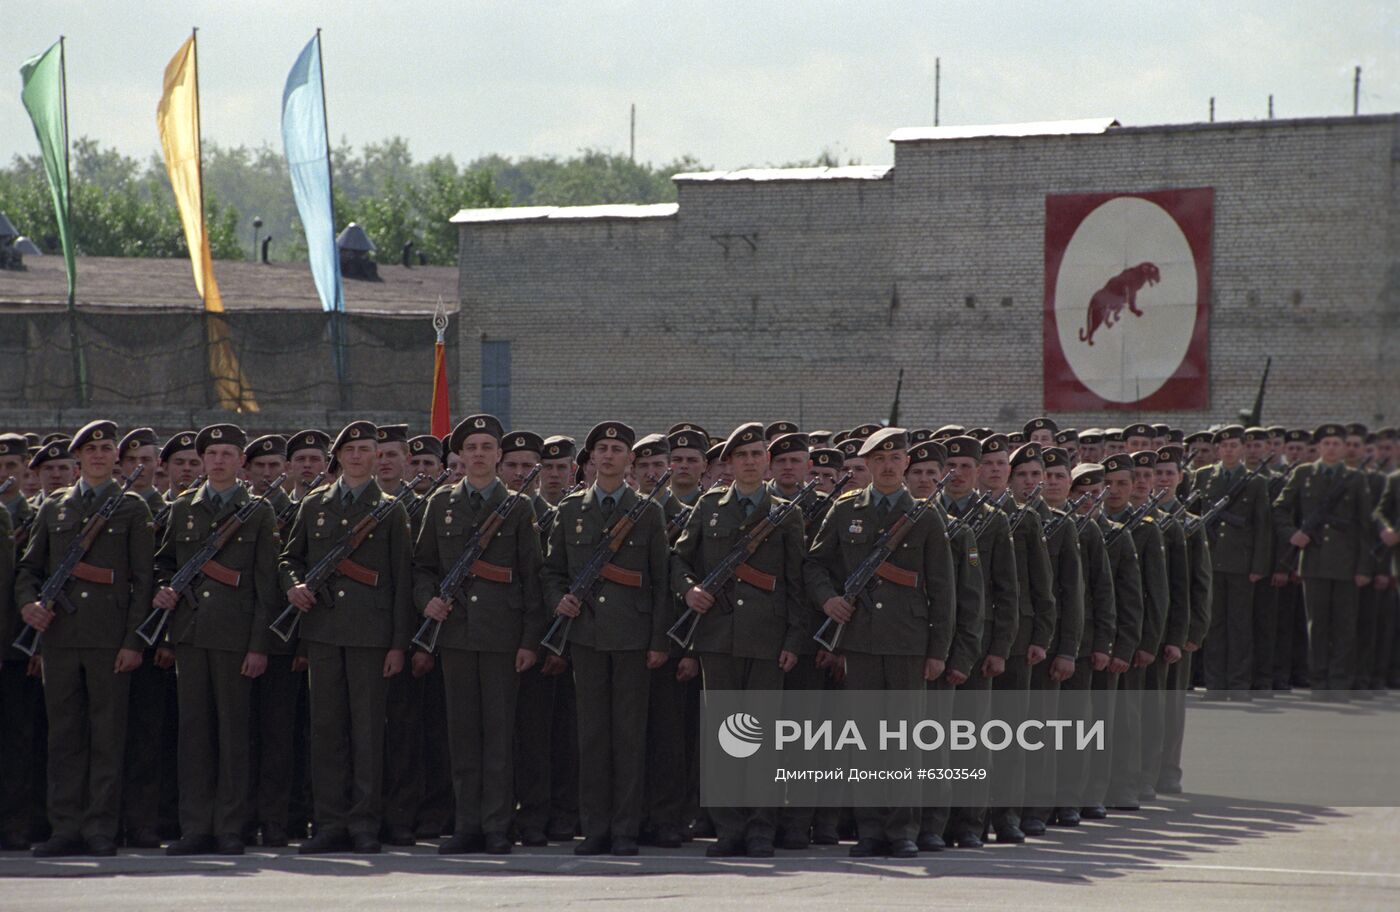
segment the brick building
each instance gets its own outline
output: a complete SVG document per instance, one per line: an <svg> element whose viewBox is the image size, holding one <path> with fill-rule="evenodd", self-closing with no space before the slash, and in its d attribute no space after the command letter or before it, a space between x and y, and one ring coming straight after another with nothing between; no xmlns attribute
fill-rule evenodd
<svg viewBox="0 0 1400 912"><path fill-rule="evenodd" d="M838 428L888 416L898 369L905 371L900 423L933 426L951 421L1012 426L1043 410L1047 198L1053 195L1194 188L1213 189L1205 372L1196 382L1209 405L1185 411L1052 411L1063 425L1099 426L1159 415L1186 428L1233 418L1254 399L1266 356L1274 358L1264 411L1268 423L1311 424L1326 417L1395 422L1400 375L1400 115L1134 127L1099 121L974 128L904 129L893 133L894 166L742 171L677 175L678 204L465 210L454 218L461 231L459 403L500 413L510 425L578 434L604 414L652 431L682 418L725 432L739 420L789 418L809 427Z"/></svg>

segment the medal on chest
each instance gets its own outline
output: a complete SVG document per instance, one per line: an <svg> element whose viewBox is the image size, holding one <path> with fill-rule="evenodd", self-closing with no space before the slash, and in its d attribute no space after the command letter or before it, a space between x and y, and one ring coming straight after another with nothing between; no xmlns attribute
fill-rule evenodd
<svg viewBox="0 0 1400 912"><path fill-rule="evenodd" d="M859 534L863 532L863 520L857 518L853 518L847 531L851 534Z"/></svg>

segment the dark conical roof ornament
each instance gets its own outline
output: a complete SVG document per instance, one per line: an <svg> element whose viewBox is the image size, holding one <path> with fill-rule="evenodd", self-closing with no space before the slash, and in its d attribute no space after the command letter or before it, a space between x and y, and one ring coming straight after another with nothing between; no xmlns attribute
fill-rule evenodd
<svg viewBox="0 0 1400 912"><path fill-rule="evenodd" d="M356 253L369 253L374 252L376 248L363 229L356 222L352 222L338 235L336 243L339 250Z"/></svg>

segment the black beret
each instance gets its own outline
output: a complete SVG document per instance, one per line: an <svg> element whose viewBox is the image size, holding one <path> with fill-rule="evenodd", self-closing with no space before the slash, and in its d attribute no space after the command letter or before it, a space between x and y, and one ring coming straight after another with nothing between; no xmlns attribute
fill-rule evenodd
<svg viewBox="0 0 1400 912"><path fill-rule="evenodd" d="M32 449L37 448L40 444L40 439L39 435L33 432L25 432L21 435L25 438L27 446Z"/></svg>
<svg viewBox="0 0 1400 912"><path fill-rule="evenodd" d="M1229 425L1216 430L1211 438L1211 443L1219 443L1225 440L1238 439L1243 441L1245 434L1245 429L1239 425Z"/></svg>
<svg viewBox="0 0 1400 912"><path fill-rule="evenodd" d="M1156 452L1158 465L1169 464L1181 465L1184 461L1184 449L1179 445L1170 444L1159 448Z"/></svg>
<svg viewBox="0 0 1400 912"><path fill-rule="evenodd" d="M721 443L710 446L706 452L706 462L713 463L721 460L721 453L725 445Z"/></svg>
<svg viewBox="0 0 1400 912"><path fill-rule="evenodd" d="M807 453L811 447L811 443L807 435L796 432L792 432L779 435L771 440L768 449L771 457L793 452Z"/></svg>
<svg viewBox="0 0 1400 912"><path fill-rule="evenodd" d="M214 424L201 429L196 436L195 450L201 457L208 447L215 444L236 446L241 452L247 443L246 432L241 428L232 424Z"/></svg>
<svg viewBox="0 0 1400 912"><path fill-rule="evenodd" d="M1104 465L1096 463L1081 463L1071 470L1071 487L1102 484L1106 473Z"/></svg>
<svg viewBox="0 0 1400 912"><path fill-rule="evenodd" d="M1080 436L1076 430L1072 428L1067 428L1059 431L1055 436L1056 443L1061 445L1078 442L1080 440Z"/></svg>
<svg viewBox="0 0 1400 912"><path fill-rule="evenodd" d="M947 461L947 450L941 442L930 440L926 440L914 446L910 452L910 465L931 462L942 464Z"/></svg>
<svg viewBox="0 0 1400 912"><path fill-rule="evenodd" d="M68 442L65 438L60 439L37 448L30 460L28 465L30 469L36 469L44 463L55 460L73 458L68 450Z"/></svg>
<svg viewBox="0 0 1400 912"><path fill-rule="evenodd" d="M981 441L985 440L996 433L994 429L987 427L978 427L967 430L965 435Z"/></svg>
<svg viewBox="0 0 1400 912"><path fill-rule="evenodd" d="M408 442L410 455L416 455L429 454L441 461L443 457L443 443L438 437L429 434L412 437Z"/></svg>
<svg viewBox="0 0 1400 912"><path fill-rule="evenodd" d="M1308 431L1304 429L1291 429L1285 432L1285 443L1310 443L1312 440L1312 434Z"/></svg>
<svg viewBox="0 0 1400 912"><path fill-rule="evenodd" d="M765 443L763 426L757 422L749 422L736 428L722 446L720 456L721 460L727 460L737 448L755 443Z"/></svg>
<svg viewBox="0 0 1400 912"><path fill-rule="evenodd" d="M158 443L154 430L148 427L143 427L131 430L121 438L118 448L119 453L124 455L130 451L146 446L154 446Z"/></svg>
<svg viewBox="0 0 1400 912"><path fill-rule="evenodd" d="M1078 439L1079 443L1083 445L1095 445L1104 441L1105 437L1104 431L1098 428L1087 428L1079 432Z"/></svg>
<svg viewBox="0 0 1400 912"><path fill-rule="evenodd" d="M864 457L876 452L907 450L909 445L907 433L903 428L893 427L887 427L876 431L866 438L857 455Z"/></svg>
<svg viewBox="0 0 1400 912"><path fill-rule="evenodd" d="M288 440L287 449L287 454L289 458L299 450L308 449L315 449L325 454L329 447L331 441L329 435L319 429L305 429L296 433Z"/></svg>
<svg viewBox="0 0 1400 912"><path fill-rule="evenodd" d="M28 452L28 446L24 437L18 434L10 433L8 434L0 435L0 456L26 456Z"/></svg>
<svg viewBox="0 0 1400 912"><path fill-rule="evenodd" d="M488 414L477 414L465 418L455 426L448 440L448 448L450 452L459 452L469 436L477 434L485 434L500 442L504 434L504 429L501 423L495 416Z"/></svg>
<svg viewBox="0 0 1400 912"><path fill-rule="evenodd" d="M837 448L843 455L844 459L848 460L853 458L857 458L861 447L861 441L856 439L848 438L839 443Z"/></svg>
<svg viewBox="0 0 1400 912"><path fill-rule="evenodd" d="M1157 452L1150 450L1140 451L1131 454L1132 460L1132 464L1134 468L1154 468L1157 462Z"/></svg>
<svg viewBox="0 0 1400 912"><path fill-rule="evenodd" d="M981 442L970 436L955 436L943 441L948 457L968 457L980 462L982 453Z"/></svg>
<svg viewBox="0 0 1400 912"><path fill-rule="evenodd" d="M648 458L658 456L669 455L670 447L666 436L661 434L650 434L643 437L634 444L632 451L636 458Z"/></svg>
<svg viewBox="0 0 1400 912"><path fill-rule="evenodd" d="M841 470L844 465L844 455L839 449L831 448L819 448L811 451L812 466Z"/></svg>
<svg viewBox="0 0 1400 912"><path fill-rule="evenodd" d="M708 433L704 428L697 424L692 422L683 422L672 425L667 431L667 437L683 431L696 433L706 440L710 439Z"/></svg>
<svg viewBox="0 0 1400 912"><path fill-rule="evenodd" d="M1104 439L1107 441L1121 442L1125 440L1124 428L1106 428L1103 433Z"/></svg>
<svg viewBox="0 0 1400 912"><path fill-rule="evenodd" d="M1102 464L1105 474L1122 471L1131 472L1134 467L1134 462L1133 457L1125 453L1118 453L1105 458Z"/></svg>
<svg viewBox="0 0 1400 912"><path fill-rule="evenodd" d="M851 430L851 437L860 439L864 439L868 438L882 429L881 425L874 423L865 423L857 426Z"/></svg>
<svg viewBox="0 0 1400 912"><path fill-rule="evenodd" d="M1244 440L1248 442L1263 441L1267 441L1269 437L1269 433L1267 429L1262 427L1250 427L1244 431Z"/></svg>
<svg viewBox="0 0 1400 912"><path fill-rule="evenodd" d="M501 437L501 448L503 454L514 452L532 452L542 455L544 450L544 442L542 436L530 431L510 431Z"/></svg>
<svg viewBox="0 0 1400 912"><path fill-rule="evenodd" d="M1042 450L1042 460L1045 467L1048 468L1056 467L1068 469L1072 466L1068 451L1060 447L1047 447Z"/></svg>
<svg viewBox="0 0 1400 912"><path fill-rule="evenodd" d="M176 433L170 437L160 451L159 457L161 462L167 462L177 453L188 450L192 451L196 449L196 441L197 431L189 430Z"/></svg>
<svg viewBox="0 0 1400 912"><path fill-rule="evenodd" d="M785 420L779 420L771 423L764 428L764 439L770 442L776 438L785 434L797 433L799 429L795 423Z"/></svg>
<svg viewBox="0 0 1400 912"><path fill-rule="evenodd" d="M377 427L371 422L364 420L357 420L346 425L335 438L331 448L332 456L345 444L351 442L356 442L364 440L377 443Z"/></svg>
<svg viewBox="0 0 1400 912"><path fill-rule="evenodd" d="M808 432L806 433L813 446L824 446L830 442L834 432L829 430L821 429Z"/></svg>
<svg viewBox="0 0 1400 912"><path fill-rule="evenodd" d="M37 446L45 446L51 443L58 441L70 442L72 438L66 434L61 432L53 432L46 435L41 439L37 440Z"/></svg>
<svg viewBox="0 0 1400 912"><path fill-rule="evenodd" d="M118 442L117 428L114 422L104 419L100 419L91 422L81 428L74 436L69 444L69 451L75 453L87 443L95 441L110 440L115 446Z"/></svg>
<svg viewBox="0 0 1400 912"><path fill-rule="evenodd" d="M962 435L966 432L963 426L954 424L949 424L941 427L934 432L931 439L942 440Z"/></svg>
<svg viewBox="0 0 1400 912"><path fill-rule="evenodd" d="M377 426L376 439L377 443L406 443L408 438L408 424L396 424Z"/></svg>
<svg viewBox="0 0 1400 912"><path fill-rule="evenodd" d="M541 454L543 459L555 459L572 458L575 453L575 442L571 437L556 435L543 440L544 449Z"/></svg>
<svg viewBox="0 0 1400 912"><path fill-rule="evenodd" d="M1189 445L1201 442L1214 443L1214 435L1212 431L1202 430L1193 433L1184 437L1182 442Z"/></svg>
<svg viewBox="0 0 1400 912"><path fill-rule="evenodd" d="M1375 433L1377 438L1381 440L1393 440L1397 439L1397 429L1390 427L1383 427L1377 429Z"/></svg>
<svg viewBox="0 0 1400 912"><path fill-rule="evenodd" d="M630 448L636 441L635 431L627 424L616 421L603 421L594 426L587 436L584 449L591 450L600 440L616 440Z"/></svg>
<svg viewBox="0 0 1400 912"><path fill-rule="evenodd" d="M934 433L932 429L924 428L910 430L909 437L911 446L928 441L933 439Z"/></svg>
<svg viewBox="0 0 1400 912"><path fill-rule="evenodd" d="M1050 418L1044 416L1031 419L1024 425L1023 432L1028 439L1032 432L1039 430L1048 430L1053 434L1058 433L1059 429L1057 424Z"/></svg>
<svg viewBox="0 0 1400 912"><path fill-rule="evenodd" d="M683 429L668 433L667 439L669 447L673 451L679 449L692 449L704 453L708 448L708 441L702 432L689 429Z"/></svg>
<svg viewBox="0 0 1400 912"><path fill-rule="evenodd" d="M1274 425L1267 428L1270 438L1275 438L1282 439L1286 431L1286 427L1279 425Z"/></svg>
<svg viewBox="0 0 1400 912"><path fill-rule="evenodd" d="M1184 442L1184 431L1178 428L1171 428L1168 433L1168 438L1171 443L1179 444Z"/></svg>
<svg viewBox="0 0 1400 912"><path fill-rule="evenodd" d="M982 439L982 451L984 455L989 453L1008 452L1011 448L1010 440L1005 434L993 433Z"/></svg>
<svg viewBox="0 0 1400 912"><path fill-rule="evenodd" d="M1125 440L1130 437L1138 436L1150 438L1155 436L1154 430L1151 425L1144 423L1135 423L1123 428L1122 432Z"/></svg>
<svg viewBox="0 0 1400 912"><path fill-rule="evenodd" d="M1346 436L1355 436L1366 437L1369 432L1365 424L1353 422L1346 425Z"/></svg>
<svg viewBox="0 0 1400 912"><path fill-rule="evenodd" d="M1345 438L1346 434L1346 429L1343 425L1334 423L1329 423L1318 426L1313 434L1313 442L1319 442L1326 437L1333 436L1341 438Z"/></svg>
<svg viewBox="0 0 1400 912"><path fill-rule="evenodd" d="M1168 436L1172 429L1169 424L1162 423L1155 423L1151 425L1153 436Z"/></svg>
<svg viewBox="0 0 1400 912"><path fill-rule="evenodd" d="M1042 450L1041 445L1034 443L1027 443L1016 449L1011 455L1010 464L1013 468L1028 462L1040 461L1043 465Z"/></svg>
<svg viewBox="0 0 1400 912"><path fill-rule="evenodd" d="M272 434L259 437L249 442L244 451L245 455L249 460L263 456L286 456L287 442L281 435Z"/></svg>
<svg viewBox="0 0 1400 912"><path fill-rule="evenodd" d="M1007 434L1006 436L1010 444L1014 446L1018 446L1027 442L1027 438L1024 433L1019 431Z"/></svg>

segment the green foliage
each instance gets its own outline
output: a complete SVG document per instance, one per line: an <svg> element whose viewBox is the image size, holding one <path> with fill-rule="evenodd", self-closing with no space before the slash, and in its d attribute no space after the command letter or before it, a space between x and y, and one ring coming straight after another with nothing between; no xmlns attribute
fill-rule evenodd
<svg viewBox="0 0 1400 912"><path fill-rule="evenodd" d="M331 151L337 226L358 222L376 245L378 262L397 263L407 241L432 264L455 265L458 253L457 231L448 220L460 209L520 205L575 205L670 202L677 198L672 174L702 168L689 156L660 166L631 162L626 156L588 149L571 158L487 156L460 167L450 155L415 162L406 139L395 136L354 150L344 139ZM186 248L164 164L155 154L145 164L85 137L75 141L72 154L73 230L81 255L186 257ZM222 146L206 140L203 147L206 216L214 258L253 258L257 241L272 235L271 259L304 260L306 247L281 149L270 146ZM7 168L0 168L0 210L47 252L57 251L57 232L49 193L38 156L17 156ZM254 217L263 222L255 235Z"/></svg>

